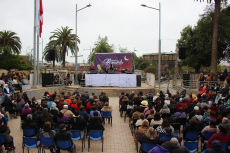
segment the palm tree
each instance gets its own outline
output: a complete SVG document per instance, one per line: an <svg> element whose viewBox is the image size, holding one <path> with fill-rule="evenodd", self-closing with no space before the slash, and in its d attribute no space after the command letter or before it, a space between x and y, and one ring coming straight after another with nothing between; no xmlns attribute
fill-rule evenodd
<svg viewBox="0 0 230 153"><path fill-rule="evenodd" d="M21 43L20 39L15 32L9 31L3 30L5 31L0 31L0 46L2 47L6 47L6 46L10 47L11 53L20 54L21 50Z"/></svg>
<svg viewBox="0 0 230 153"><path fill-rule="evenodd" d="M217 76L217 72L218 56L218 30L220 29L218 29L220 17L220 2L223 1L227 2L227 0L215 0L215 11L214 20L213 31L212 48L212 53L211 70L211 75L213 76ZM212 0L208 0L207 2L212 2Z"/></svg>
<svg viewBox="0 0 230 153"><path fill-rule="evenodd" d="M69 48L73 56L74 53L75 55L75 47L76 35L71 33L71 31L74 29L69 29L69 27L67 26L65 27L61 27L61 29L57 28L54 32L50 32L54 34L48 39L53 40L52 44L56 47L58 47L58 51L60 55L60 58L63 62L63 67L65 67L65 62L66 52L68 57L68 50ZM80 41L78 37L77 40L80 44Z"/></svg>
<svg viewBox="0 0 230 153"><path fill-rule="evenodd" d="M53 60L53 67L55 67L55 61L57 62L61 61L60 55L59 52L60 54L59 50L59 46L55 46L55 40L51 40L46 46L43 52L43 57L46 61L50 61L49 58L49 51L51 50L55 50L55 60L54 62Z"/></svg>

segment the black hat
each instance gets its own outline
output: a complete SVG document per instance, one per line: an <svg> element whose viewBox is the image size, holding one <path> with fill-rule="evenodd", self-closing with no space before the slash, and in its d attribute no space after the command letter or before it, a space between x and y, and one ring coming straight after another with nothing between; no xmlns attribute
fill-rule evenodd
<svg viewBox="0 0 230 153"><path fill-rule="evenodd" d="M67 127L68 126L64 124L60 124L59 127L60 131L61 130Z"/></svg>

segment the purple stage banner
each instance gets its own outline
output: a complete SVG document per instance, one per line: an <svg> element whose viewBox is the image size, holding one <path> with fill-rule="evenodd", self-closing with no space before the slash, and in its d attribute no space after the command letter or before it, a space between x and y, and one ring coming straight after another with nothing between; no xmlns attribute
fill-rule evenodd
<svg viewBox="0 0 230 153"><path fill-rule="evenodd" d="M118 70L120 71L124 69L126 69L130 70L132 67L132 54L130 53L96 53L95 56L96 65L95 66L97 71L98 71L98 67L104 68L102 67L105 67L108 71L110 67L109 66L111 59L112 61L114 70Z"/></svg>

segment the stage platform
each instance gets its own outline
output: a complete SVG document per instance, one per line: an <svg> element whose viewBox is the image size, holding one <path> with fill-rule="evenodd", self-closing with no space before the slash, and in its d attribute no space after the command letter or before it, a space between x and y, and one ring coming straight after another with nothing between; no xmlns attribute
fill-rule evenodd
<svg viewBox="0 0 230 153"><path fill-rule="evenodd" d="M142 91L144 94L145 95L150 91L154 94L155 94L155 90L153 86L148 85L142 82L141 87L128 87L124 88L118 87L82 87L78 85L66 86L65 91L66 92L70 91L71 92L78 91L80 93L84 93L82 92L88 91L90 95L91 95L93 91L96 95L100 95L101 92L105 92L107 95L108 96L114 97L119 96L121 92L130 93L131 93L133 90L135 94L138 94L139 91Z"/></svg>

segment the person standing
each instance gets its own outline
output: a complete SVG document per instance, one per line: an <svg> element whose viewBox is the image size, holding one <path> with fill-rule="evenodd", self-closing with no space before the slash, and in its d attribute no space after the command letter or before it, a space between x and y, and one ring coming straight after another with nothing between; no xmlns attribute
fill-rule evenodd
<svg viewBox="0 0 230 153"><path fill-rule="evenodd" d="M79 72L77 76L78 82L79 86L81 81L82 76L80 72Z"/></svg>
<svg viewBox="0 0 230 153"><path fill-rule="evenodd" d="M111 59L110 64L110 70L113 70L113 64Z"/></svg>

